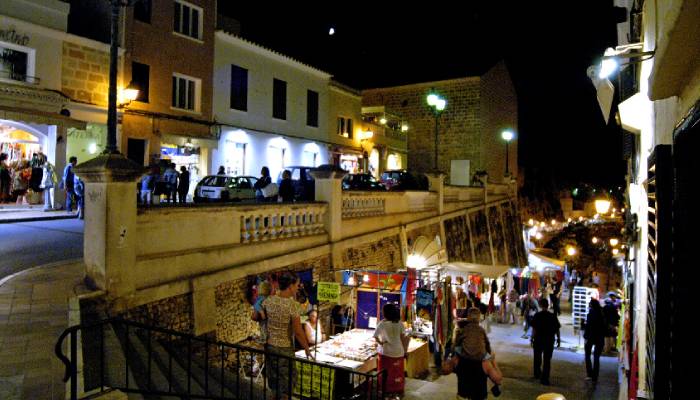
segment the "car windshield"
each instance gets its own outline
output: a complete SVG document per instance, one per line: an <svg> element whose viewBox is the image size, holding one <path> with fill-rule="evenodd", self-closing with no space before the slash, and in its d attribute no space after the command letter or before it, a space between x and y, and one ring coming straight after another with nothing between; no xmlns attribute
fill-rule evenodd
<svg viewBox="0 0 700 400"><path fill-rule="evenodd" d="M203 178L200 185L205 186L221 187L225 186L227 181L228 177L222 176L208 176L204 178Z"/></svg>

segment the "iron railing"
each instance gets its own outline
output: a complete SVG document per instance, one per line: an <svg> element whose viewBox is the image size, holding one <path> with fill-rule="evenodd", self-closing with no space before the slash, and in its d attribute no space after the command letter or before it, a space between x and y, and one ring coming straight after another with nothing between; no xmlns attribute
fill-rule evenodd
<svg viewBox="0 0 700 400"><path fill-rule="evenodd" d="M381 371L365 373L350 369L272 352L266 349L237 345L152 326L119 318L110 318L94 323L70 327L61 334L55 346L55 354L65 365L64 383L70 381L70 399L115 389L128 393L203 399L278 399L291 392L291 398L379 400L383 398L385 374ZM79 333L81 335L83 364L82 389L79 389L78 362ZM63 353L65 338L69 338L69 355Z"/></svg>

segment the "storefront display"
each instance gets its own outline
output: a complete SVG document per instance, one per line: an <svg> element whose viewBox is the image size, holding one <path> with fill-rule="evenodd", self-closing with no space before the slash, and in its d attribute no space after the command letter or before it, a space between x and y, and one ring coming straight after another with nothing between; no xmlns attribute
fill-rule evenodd
<svg viewBox="0 0 700 400"><path fill-rule="evenodd" d="M14 202L18 204L37 204L42 202L40 185L43 174L43 165L47 157L43 152L43 146L39 139L27 132L7 126L5 129L0 129L0 154L3 154L2 167L2 193L0 193L0 202Z"/></svg>

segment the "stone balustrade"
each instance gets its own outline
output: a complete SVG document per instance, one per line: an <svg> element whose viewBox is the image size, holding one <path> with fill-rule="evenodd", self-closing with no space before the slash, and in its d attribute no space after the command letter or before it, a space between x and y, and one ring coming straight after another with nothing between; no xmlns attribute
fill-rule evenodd
<svg viewBox="0 0 700 400"><path fill-rule="evenodd" d="M324 223L325 214L328 207L324 204L302 204L286 205L270 204L240 212L240 243L247 243L322 234L326 234Z"/></svg>
<svg viewBox="0 0 700 400"><path fill-rule="evenodd" d="M484 187L460 186L455 186L445 185L445 190L444 201L450 203L454 202L475 201L483 201L484 191Z"/></svg>
<svg viewBox="0 0 700 400"><path fill-rule="evenodd" d="M344 192L342 202L342 219L382 215L386 213L385 207L387 199L385 193L365 192Z"/></svg>

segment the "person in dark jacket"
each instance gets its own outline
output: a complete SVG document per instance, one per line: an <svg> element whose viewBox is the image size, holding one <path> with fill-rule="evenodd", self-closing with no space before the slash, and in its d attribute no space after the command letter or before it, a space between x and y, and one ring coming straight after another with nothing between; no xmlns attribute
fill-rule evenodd
<svg viewBox="0 0 700 400"><path fill-rule="evenodd" d="M531 342L534 352L534 377L539 380L544 385L549 385L550 369L556 335L556 344L558 348L561 343L560 328L561 326L556 314L548 311L549 303L547 299L543 297L539 301L540 311L533 316L531 324L533 329Z"/></svg>
<svg viewBox="0 0 700 400"><path fill-rule="evenodd" d="M616 343L617 331L620 318L614 297L611 293L608 298L605 299L605 304L603 308L603 314L607 326L605 338L605 344L604 353L608 353L616 350Z"/></svg>
<svg viewBox="0 0 700 400"><path fill-rule="evenodd" d="M181 166L180 171L179 179L177 189L178 195L178 199L180 204L185 204L187 195L189 191L190 179L190 174L185 166Z"/></svg>
<svg viewBox="0 0 700 400"><path fill-rule="evenodd" d="M279 187L279 195L283 202L294 202L294 189L293 184L291 178L291 172L288 170L284 170L282 176L282 180Z"/></svg>
<svg viewBox="0 0 700 400"><path fill-rule="evenodd" d="M592 298L589 304L589 311L583 327L585 343L585 359L587 376L586 380L590 380L597 381L599 372L599 360L603 349L606 330L606 325L602 309L598 299ZM591 353L593 353L593 361L591 361Z"/></svg>
<svg viewBox="0 0 700 400"><path fill-rule="evenodd" d="M266 187L271 183L271 179L270 175L269 168L264 165L261 169L261 176L254 185L254 188L256 192L256 200L259 202L265 202L265 197L263 193L262 194L262 189Z"/></svg>

